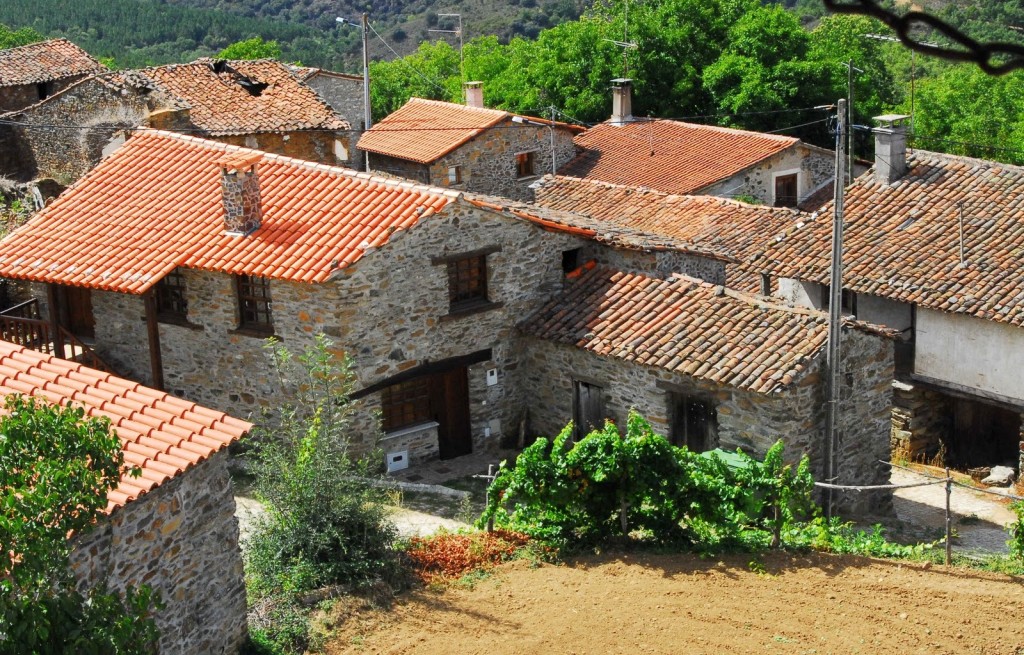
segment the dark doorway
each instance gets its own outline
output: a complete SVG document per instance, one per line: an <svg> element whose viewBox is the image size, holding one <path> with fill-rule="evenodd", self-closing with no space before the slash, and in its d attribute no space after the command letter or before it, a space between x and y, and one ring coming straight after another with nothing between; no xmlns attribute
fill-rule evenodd
<svg viewBox="0 0 1024 655"><path fill-rule="evenodd" d="M670 440L673 445L684 446L695 452L703 452L717 447L717 412L714 404L710 399L679 393L669 393L671 424Z"/></svg>
<svg viewBox="0 0 1024 655"><path fill-rule="evenodd" d="M1019 461L1021 417L1018 412L997 406L962 398L952 397L952 433L949 441L947 458L955 467L964 468L1003 465L1013 465Z"/></svg>
<svg viewBox="0 0 1024 655"><path fill-rule="evenodd" d="M91 289L83 287L69 286L58 286L57 291L59 321L62 326L77 337L95 338L95 322L91 297Z"/></svg>
<svg viewBox="0 0 1024 655"><path fill-rule="evenodd" d="M574 422L574 439L578 440L595 430L603 428L605 418L603 400L603 389L595 384L574 380L573 418Z"/></svg>
<svg viewBox="0 0 1024 655"><path fill-rule="evenodd" d="M798 194L798 185L797 174L791 174L789 175L782 175L775 178L775 183L774 206L779 207L795 207L799 201Z"/></svg>
<svg viewBox="0 0 1024 655"><path fill-rule="evenodd" d="M441 459L449 459L472 453L472 439L469 404L468 373L465 366L432 375L429 381L431 410L434 419L438 424L439 455Z"/></svg>

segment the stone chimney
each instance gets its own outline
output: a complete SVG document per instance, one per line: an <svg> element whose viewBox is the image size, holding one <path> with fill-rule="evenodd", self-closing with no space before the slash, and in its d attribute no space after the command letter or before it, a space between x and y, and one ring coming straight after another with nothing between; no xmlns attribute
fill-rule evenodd
<svg viewBox="0 0 1024 655"><path fill-rule="evenodd" d="M484 103L482 85L483 83L479 81L472 81L464 83L465 99L466 97L465 103L467 107L484 108Z"/></svg>
<svg viewBox="0 0 1024 655"><path fill-rule="evenodd" d="M611 125L621 125L633 120L631 104L632 86L632 80L622 78L612 79L612 114L610 119Z"/></svg>
<svg viewBox="0 0 1024 655"><path fill-rule="evenodd" d="M879 126L873 129L875 136L875 179L884 184L892 184L907 172L906 154L907 146L906 121L910 116L895 114L873 117Z"/></svg>
<svg viewBox="0 0 1024 655"><path fill-rule="evenodd" d="M263 156L258 153L241 153L228 156L217 162L221 170L221 183L225 216L225 229L229 234L244 236L256 231L261 226L262 214L257 164Z"/></svg>

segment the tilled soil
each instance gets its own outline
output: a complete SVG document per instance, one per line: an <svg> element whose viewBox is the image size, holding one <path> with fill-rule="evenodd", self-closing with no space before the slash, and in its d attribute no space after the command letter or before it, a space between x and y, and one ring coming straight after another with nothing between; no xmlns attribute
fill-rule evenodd
<svg viewBox="0 0 1024 655"><path fill-rule="evenodd" d="M796 654L897 653L1024 655L1024 580L998 574L846 556L773 554L757 559L735 555L716 561L688 555L611 554L582 559L566 565L533 565L522 561L504 565L471 588L454 587L443 591L419 590L399 598L390 610L361 610L345 619L327 653L445 654L486 655L542 653L581 654L627 653L692 654L792 653Z"/></svg>

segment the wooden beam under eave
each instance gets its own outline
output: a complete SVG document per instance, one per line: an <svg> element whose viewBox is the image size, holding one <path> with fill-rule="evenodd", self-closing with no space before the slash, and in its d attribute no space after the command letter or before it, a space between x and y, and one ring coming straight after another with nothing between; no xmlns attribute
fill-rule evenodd
<svg viewBox="0 0 1024 655"><path fill-rule="evenodd" d="M164 392L164 376L160 343L159 326L157 318L157 307L155 291L152 287L143 294L147 329L153 388Z"/></svg>

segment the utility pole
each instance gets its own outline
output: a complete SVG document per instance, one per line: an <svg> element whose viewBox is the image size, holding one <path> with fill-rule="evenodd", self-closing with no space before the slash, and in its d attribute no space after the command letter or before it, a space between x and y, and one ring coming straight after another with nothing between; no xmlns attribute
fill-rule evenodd
<svg viewBox="0 0 1024 655"><path fill-rule="evenodd" d="M854 72L863 73L863 70L855 67L852 59L845 64L848 68L848 124L850 127L847 131L847 147L848 161L845 179L847 184L852 184L854 177L854 148L853 135L854 131L852 127L854 123Z"/></svg>
<svg viewBox="0 0 1024 655"><path fill-rule="evenodd" d="M844 187L846 157L844 152L847 134L846 115L847 106L845 98L838 101L837 117L835 178L834 187L834 205L829 308L827 367L829 375L829 399L827 408L825 482L837 485L837 465L839 441L839 422L841 395L841 368L842 290L843 268L842 257ZM826 488L825 516L830 519L833 514L833 489Z"/></svg>
<svg viewBox="0 0 1024 655"><path fill-rule="evenodd" d="M555 136L554 138L555 127L556 107L552 104L550 107L550 117L551 123L549 127L552 171L553 176L557 175L557 168L555 144Z"/></svg>
<svg viewBox="0 0 1024 655"><path fill-rule="evenodd" d="M363 95L364 113L363 132L369 130L372 126L370 95L369 60L368 53L368 38L369 32L368 17L368 13L364 12L361 17L361 23L358 24L343 17L337 17L336 22L341 25L359 26L362 31L363 86ZM369 153L365 153L365 171L370 173Z"/></svg>

